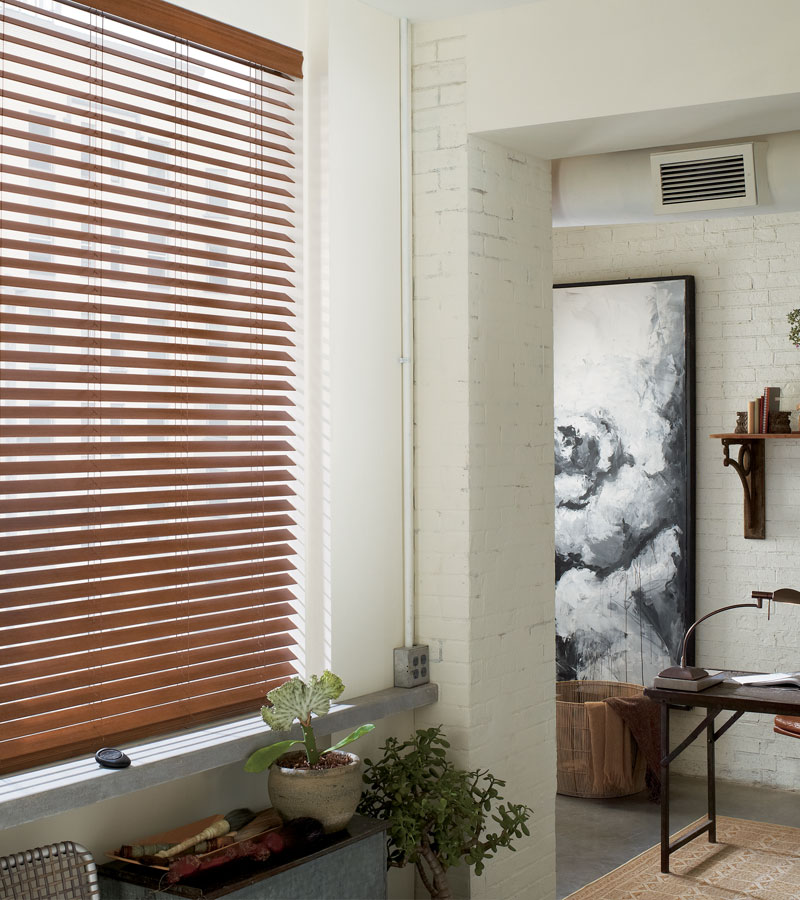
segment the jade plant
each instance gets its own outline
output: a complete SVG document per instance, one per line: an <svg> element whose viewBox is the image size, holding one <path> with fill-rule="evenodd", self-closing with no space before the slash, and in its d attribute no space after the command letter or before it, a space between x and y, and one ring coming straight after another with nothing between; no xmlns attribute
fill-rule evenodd
<svg viewBox="0 0 800 900"><path fill-rule="evenodd" d="M386 739L383 758L374 763L367 758L363 779L367 785L358 808L359 813L388 821L388 861L390 866L402 867L410 863L415 866L430 896L436 900L452 898L446 870L463 860L479 874L500 848L514 849L512 840L530 834L525 824L533 811L524 804L505 804L498 790L506 783L484 770L468 771L456 768L447 758L448 743L440 728L419 729L413 738L402 743L393 738Z"/></svg>
<svg viewBox="0 0 800 900"><path fill-rule="evenodd" d="M796 347L800 347L800 309L794 309L787 314L787 318L790 325L789 339Z"/></svg>
<svg viewBox="0 0 800 900"><path fill-rule="evenodd" d="M295 745L302 744L309 769L318 766L322 757L351 743L375 728L372 724L362 725L330 748L319 750L311 722L313 714L318 716L327 714L332 700L338 699L345 686L339 677L327 670L320 676L312 675L307 682L296 676L268 693L265 706L261 707L261 715L265 722L273 731L284 732L289 730L296 720L301 725L303 739L293 739L277 742L254 752L246 761L245 770L249 772L261 772L268 768Z"/></svg>

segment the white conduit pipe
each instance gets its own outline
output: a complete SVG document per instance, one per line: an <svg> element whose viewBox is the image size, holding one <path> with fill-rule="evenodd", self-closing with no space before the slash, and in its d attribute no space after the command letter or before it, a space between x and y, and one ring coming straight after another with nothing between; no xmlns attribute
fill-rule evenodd
<svg viewBox="0 0 800 900"><path fill-rule="evenodd" d="M411 68L409 38L410 29L408 19L403 17L400 21L400 101L399 105L400 125L401 252L401 341L403 461L403 565L404 639L406 647L413 647L415 640L415 576L414 553L414 444L413 400L414 372L413 364L412 229L411 111Z"/></svg>

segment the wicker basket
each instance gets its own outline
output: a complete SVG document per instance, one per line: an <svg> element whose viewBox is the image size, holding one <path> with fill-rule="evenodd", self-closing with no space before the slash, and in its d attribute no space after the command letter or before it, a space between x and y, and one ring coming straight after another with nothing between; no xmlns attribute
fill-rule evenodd
<svg viewBox="0 0 800 900"><path fill-rule="evenodd" d="M637 753L635 745L628 729L624 727L623 741L629 742L630 758L636 761L624 783L614 786L596 776L598 772L603 770L603 760L593 757L589 726L589 716L584 704L588 702L598 702L610 697L634 697L642 694L644 686L628 683L597 681L565 681L556 683L557 784L557 793L586 798L609 798L637 793L644 788L645 767L642 755Z"/></svg>

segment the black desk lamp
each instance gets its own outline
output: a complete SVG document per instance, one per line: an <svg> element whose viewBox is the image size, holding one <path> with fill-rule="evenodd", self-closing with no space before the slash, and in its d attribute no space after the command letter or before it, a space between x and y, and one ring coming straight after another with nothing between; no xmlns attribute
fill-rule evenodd
<svg viewBox="0 0 800 900"><path fill-rule="evenodd" d="M697 667L690 667L686 665L686 657L688 641L699 624L714 615L736 608L762 608L764 599L768 601L768 619L771 614L771 602L782 602L800 604L800 591L789 588L782 588L773 592L753 591L751 596L756 602L729 605L710 612L693 623L687 631L683 642L680 666L670 667L659 673L659 677L665 677L692 681L707 677L709 673L705 669Z"/></svg>

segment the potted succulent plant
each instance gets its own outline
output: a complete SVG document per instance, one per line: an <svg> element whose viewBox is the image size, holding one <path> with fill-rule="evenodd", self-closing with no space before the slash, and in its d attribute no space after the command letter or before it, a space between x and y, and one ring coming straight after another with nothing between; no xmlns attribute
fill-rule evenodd
<svg viewBox="0 0 800 900"><path fill-rule="evenodd" d="M361 760L355 754L342 752L342 748L375 728L372 724L362 725L330 748L319 750L311 721L313 715L327 715L331 702L341 695L345 686L339 677L327 670L320 676L312 675L307 682L296 676L268 693L266 705L261 708L262 718L273 731L286 732L298 720L304 737L277 742L254 752L246 761L245 770L249 772L262 772L269 767L268 788L271 803L285 820L307 817L319 820L328 834L345 828L355 812L362 791ZM302 745L302 750L290 750L297 745Z"/></svg>

